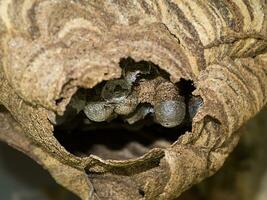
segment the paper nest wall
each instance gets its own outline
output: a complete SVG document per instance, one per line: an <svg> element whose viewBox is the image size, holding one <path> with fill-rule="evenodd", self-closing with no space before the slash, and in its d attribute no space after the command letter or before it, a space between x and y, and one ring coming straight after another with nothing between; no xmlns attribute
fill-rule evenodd
<svg viewBox="0 0 267 200"><path fill-rule="evenodd" d="M265 1L250 1L242 0L234 2L224 1L187 1L175 2L166 0L154 1L150 0L122 1L78 1L26 0L22 1L0 0L0 35L1 39L0 58L0 105L0 138L15 148L25 153L49 171L56 181L84 199L174 199L191 186L216 172L223 164L226 158L236 145L240 136L239 128L263 108L267 101L267 55L266 51L267 41L267 5ZM120 59L129 57L137 61L150 61L169 73L171 82L176 83L183 79L192 81L197 89L193 93L202 97L204 104L193 119L192 130L179 137L177 141L165 148L156 148L137 158L128 160L105 160L94 154L82 157L73 154L65 149L54 136L54 128L50 120L57 114L62 114L71 98L79 88L92 88L103 81L121 77Z"/></svg>

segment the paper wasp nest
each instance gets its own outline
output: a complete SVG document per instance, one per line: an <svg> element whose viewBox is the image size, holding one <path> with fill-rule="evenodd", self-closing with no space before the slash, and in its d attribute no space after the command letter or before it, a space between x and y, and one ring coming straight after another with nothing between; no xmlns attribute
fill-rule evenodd
<svg viewBox="0 0 267 200"><path fill-rule="evenodd" d="M267 97L267 3L263 0L238 0L234 1L218 0L186 1L156 0L102 0L0 0L0 36L1 40L0 53L0 138L12 146L24 152L48 170L58 183L72 191L83 199L123 199L170 200L175 198L192 185L215 173L223 164L228 155L236 145L240 136L240 127L266 105Z"/></svg>

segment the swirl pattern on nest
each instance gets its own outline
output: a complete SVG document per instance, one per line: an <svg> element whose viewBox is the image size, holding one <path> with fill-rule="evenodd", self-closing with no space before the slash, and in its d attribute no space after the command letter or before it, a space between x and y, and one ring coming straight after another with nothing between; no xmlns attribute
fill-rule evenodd
<svg viewBox="0 0 267 200"><path fill-rule="evenodd" d="M260 0L249 1L245 0L228 1L220 0L205 0L191 1L161 0L105 1L91 0L63 1L51 0L0 0L0 57L1 61L0 76L0 101L10 112L23 129L28 138L61 163L81 171L83 177L87 176L84 169L90 172L96 193L92 193L92 185L86 182L79 183L89 189L80 191L71 181L67 182L60 173L53 173L53 165L47 161L47 156L42 157L39 162L49 168L58 182L68 187L85 200L94 194L104 198L107 193L99 189L105 185L107 191L112 191L116 199L139 199L142 195L137 192L140 186L145 193L145 199L173 199L190 186L211 175L221 167L225 159L235 146L240 136L238 131L241 126L264 107L267 101L267 52L267 8L266 1ZM95 156L83 158L77 157L66 151L53 136L53 127L47 118L55 113L63 113L73 94L81 87L92 88L102 81L120 77L121 73L119 66L120 59L130 57L137 61L144 60L152 62L170 74L171 81L176 84L180 79L192 80L196 87L195 95L200 95L205 103L193 119L192 130L181 137L167 149L154 149L137 159L125 161L104 160ZM113 191L114 183L119 189ZM102 176L94 173L106 173Z"/></svg>

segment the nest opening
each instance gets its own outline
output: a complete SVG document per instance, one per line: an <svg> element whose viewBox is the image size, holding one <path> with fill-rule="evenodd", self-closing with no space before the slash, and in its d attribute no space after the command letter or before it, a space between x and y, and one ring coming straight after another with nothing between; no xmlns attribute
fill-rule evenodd
<svg viewBox="0 0 267 200"><path fill-rule="evenodd" d="M140 157L153 148L167 148L181 136L192 129L192 116L202 104L201 98L191 96L195 88L191 80L181 79L178 83L171 85L168 74L157 66L150 62L144 61L136 62L130 58L120 60L120 65L124 72L123 76L132 84L124 84L125 80L120 79L119 81L115 80L117 85L113 85L113 82L106 81L99 84L92 89L81 89L74 95L63 116L57 116L56 123L54 129L54 135L63 147L72 154L82 157L93 155L97 155L103 159L124 160ZM138 87L146 81L153 81L159 75L163 77L162 82L166 85L177 88L181 97L178 101L183 100L185 107L183 119L179 124L167 123L158 120L155 116L158 110L168 113L170 109L164 105L165 101L160 101L160 106L163 102L163 108L156 110L157 102L150 101L144 102L140 101L134 108L132 112L128 110L133 107L131 103L121 106L121 102L124 102L124 97L128 97L134 93L132 87ZM150 71L146 69L142 71L137 67L136 70L132 70L129 76L125 75L125 69L128 65L133 66L150 67ZM175 101L167 101L167 105L173 107L171 103L176 102L176 98ZM162 98L167 97L164 92L169 90L164 88ZM176 115L170 115L170 119L175 119ZM126 107L126 109L116 109L119 107ZM117 114L128 111L128 114ZM156 91L156 95L163 91ZM148 87L153 84L149 82ZM149 88L148 93L153 89ZM192 97L196 100L192 102ZM136 96L141 93L135 93Z"/></svg>

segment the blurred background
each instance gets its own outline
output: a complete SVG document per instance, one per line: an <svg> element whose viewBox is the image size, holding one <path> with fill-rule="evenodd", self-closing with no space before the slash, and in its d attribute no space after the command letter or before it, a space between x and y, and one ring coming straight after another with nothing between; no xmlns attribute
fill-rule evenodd
<svg viewBox="0 0 267 200"><path fill-rule="evenodd" d="M265 109L247 124L243 129L244 134L238 146L227 160L223 168L218 173L192 188L183 194L178 200L263 200L267 200L267 109ZM77 200L79 199L63 188L56 184L49 174L39 165L25 155L0 142L0 200Z"/></svg>
<svg viewBox="0 0 267 200"><path fill-rule="evenodd" d="M79 200L79 199L63 188L57 184L52 178L47 171L46 171L39 165L28 157L22 153L8 146L7 144L0 142L0 200Z"/></svg>

